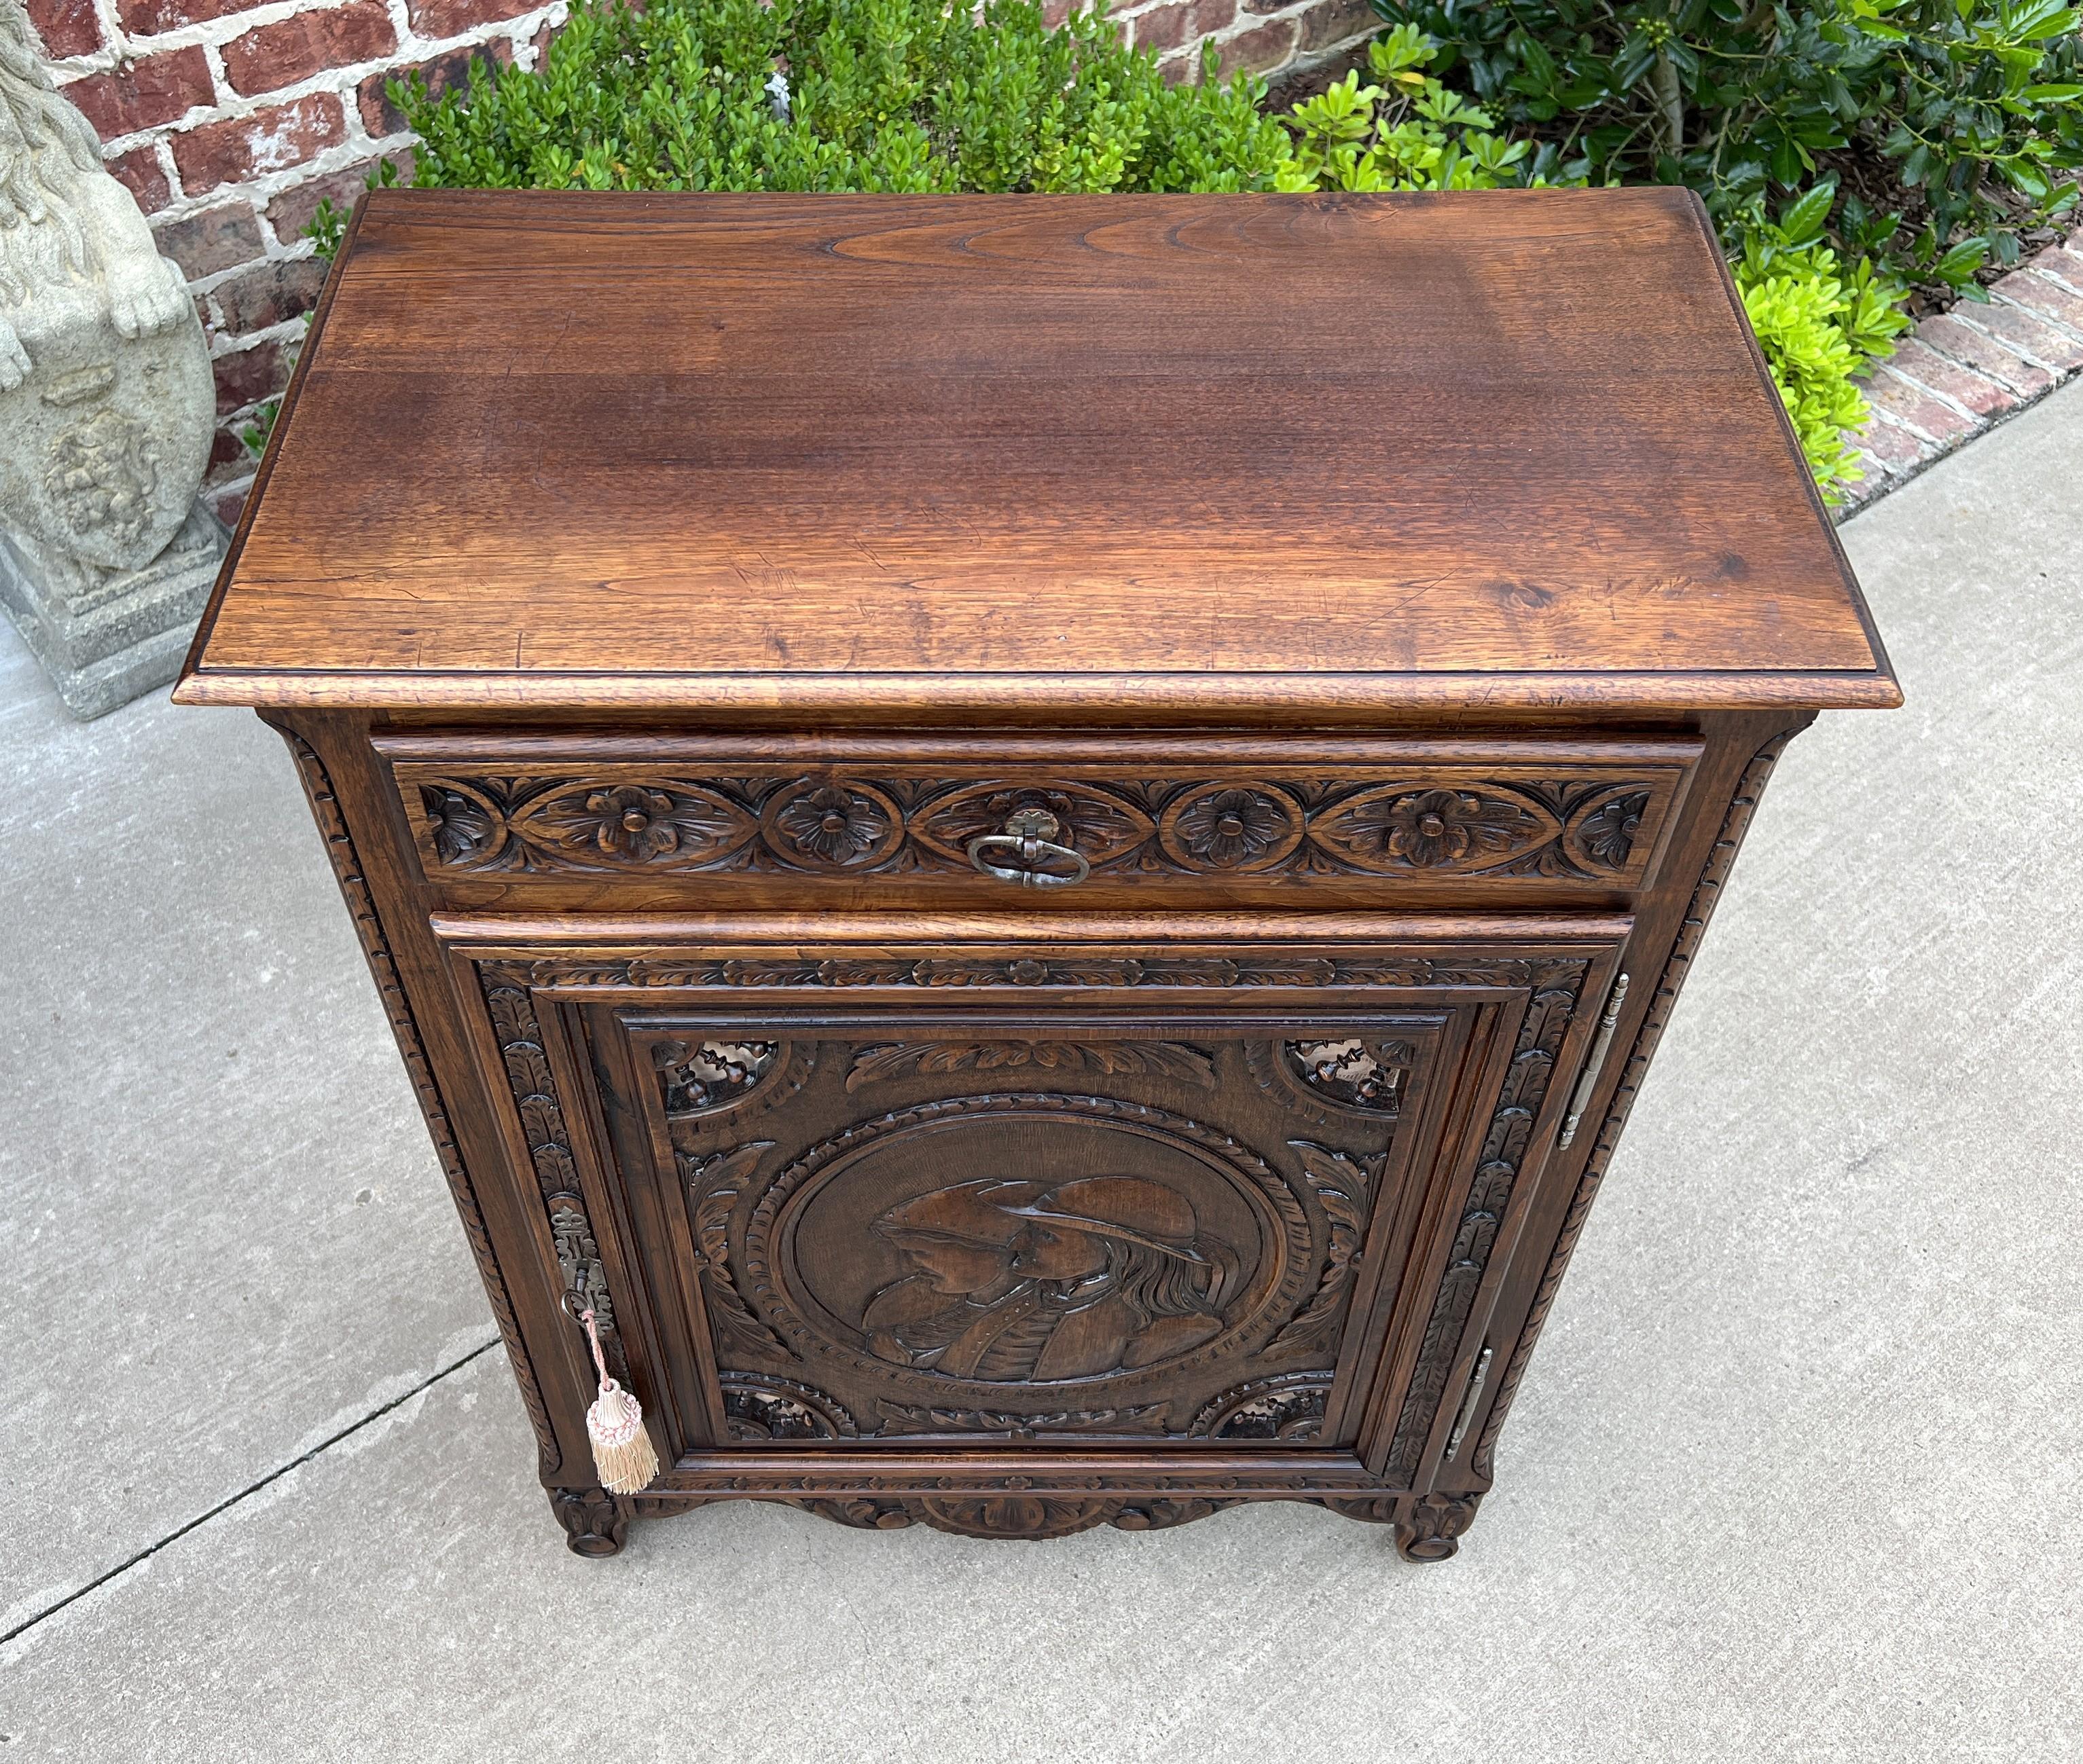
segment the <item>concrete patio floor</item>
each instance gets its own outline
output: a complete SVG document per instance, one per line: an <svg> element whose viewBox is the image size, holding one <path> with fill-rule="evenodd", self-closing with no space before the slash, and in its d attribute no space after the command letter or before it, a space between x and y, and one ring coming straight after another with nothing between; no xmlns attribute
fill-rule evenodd
<svg viewBox="0 0 2083 1764"><path fill-rule="evenodd" d="M453 1213L282 748L247 714L171 711L161 694L84 728L69 724L9 632L0 665L0 949L8 1114L0 1140L0 1234L15 1302L0 1309L0 1473L16 1493L1 1572L0 1758L180 1760L661 1758L1341 1764L1342 1760L2072 1760L2083 1752L2083 384L2060 394L1857 518L1844 531L1912 700L1902 713L1829 716L1788 751L1584 1240L1500 1450L1499 1484L1457 1559L1409 1567L1376 1530L1277 1504L1149 1536L1105 1530L1037 1547L848 1530L788 1509L740 1504L634 1529L625 1554L603 1564L569 1556L533 1478L531 1441Z"/></svg>

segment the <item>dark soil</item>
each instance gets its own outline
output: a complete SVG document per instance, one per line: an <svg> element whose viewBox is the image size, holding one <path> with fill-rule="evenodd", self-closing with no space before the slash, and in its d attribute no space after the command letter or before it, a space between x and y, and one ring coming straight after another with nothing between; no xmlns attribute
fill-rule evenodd
<svg viewBox="0 0 2083 1764"><path fill-rule="evenodd" d="M1357 69L1364 71L1367 65L1367 44L1363 44L1325 62L1304 70L1289 70L1270 78L1268 95L1263 108L1269 114L1282 114L1295 104L1321 95L1330 86L1342 79L1347 72Z"/></svg>
<svg viewBox="0 0 2083 1764"><path fill-rule="evenodd" d="M1896 163L1863 142L1818 155L1820 171L1836 173L1843 192L1857 195L1874 213L1899 212L1906 230L1913 235L1925 225L1929 209L1922 189L1903 187L1898 179ZM2018 260L2006 265L1990 260L1977 272L1976 281L1984 287L1990 285L2046 247L2060 242L2069 229L2062 224L2030 226L2025 224L2030 206L2006 186L1992 184L1988 192L2014 229L2019 249ZM1955 305L1958 297L1943 283L1912 285L1908 310L1918 319Z"/></svg>

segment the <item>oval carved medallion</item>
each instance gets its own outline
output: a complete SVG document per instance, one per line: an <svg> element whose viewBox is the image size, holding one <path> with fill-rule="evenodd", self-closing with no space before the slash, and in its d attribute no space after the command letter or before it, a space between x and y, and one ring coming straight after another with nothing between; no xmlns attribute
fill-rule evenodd
<svg viewBox="0 0 2083 1764"><path fill-rule="evenodd" d="M1291 1317L1315 1270L1309 1217L1288 1182L1244 1148L1206 1125L1142 1104L1096 1097L1043 1094L957 1098L884 1116L816 1146L778 1175L753 1209L746 1227L743 1265L761 1310L796 1346L833 1354L899 1383L921 1382L947 1393L974 1387L986 1407L993 1386L1132 1379L1244 1351Z"/></svg>

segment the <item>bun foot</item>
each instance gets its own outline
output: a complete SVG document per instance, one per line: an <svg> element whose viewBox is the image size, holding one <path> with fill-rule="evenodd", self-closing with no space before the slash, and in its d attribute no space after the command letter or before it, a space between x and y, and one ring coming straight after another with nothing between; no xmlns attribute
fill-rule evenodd
<svg viewBox="0 0 2083 1764"><path fill-rule="evenodd" d="M550 1493L553 1510L567 1534L567 1547L575 1554L590 1558L610 1557L619 1552L625 1541L627 1517L615 1498L598 1487L581 1489L557 1489Z"/></svg>
<svg viewBox="0 0 2083 1764"><path fill-rule="evenodd" d="M1415 1562L1441 1562L1456 1554L1459 1539L1472 1524L1481 1494L1472 1492L1460 1495L1432 1494L1413 1500L1395 1523L1395 1538L1399 1551L1406 1560Z"/></svg>

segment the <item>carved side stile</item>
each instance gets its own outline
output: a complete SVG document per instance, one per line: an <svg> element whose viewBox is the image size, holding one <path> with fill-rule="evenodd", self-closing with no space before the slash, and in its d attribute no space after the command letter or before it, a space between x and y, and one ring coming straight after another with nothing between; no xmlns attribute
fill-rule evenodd
<svg viewBox="0 0 2083 1764"><path fill-rule="evenodd" d="M561 1452L521 1335L475 1191L450 1127L448 1116L352 838L322 759L303 738L285 730L306 793L457 1207L537 1440L541 1475L547 1479L561 1469Z"/></svg>
<svg viewBox="0 0 2083 1764"><path fill-rule="evenodd" d="M532 995L526 988L498 982L486 976L481 985L544 1206L559 1265L565 1307L575 1316L589 1306L594 1311L602 1352L611 1373L627 1387L631 1385L628 1364L594 1229L581 1194L577 1167Z"/></svg>
<svg viewBox="0 0 2083 1764"><path fill-rule="evenodd" d="M1679 930L1577 1187L1471 1460L1474 1473L1487 1479L1493 1473L1494 1452L1510 1407L1655 1051L1776 761L1797 731L1789 730L1767 743L1747 764L1690 899Z"/></svg>
<svg viewBox="0 0 2083 1764"><path fill-rule="evenodd" d="M1508 1207L1580 995L1587 964L1557 962L1536 978L1496 1111L1487 1131L1479 1163L1426 1327L1417 1367L1396 1427L1387 1466L1392 1479L1413 1476L1442 1401L1463 1334Z"/></svg>

